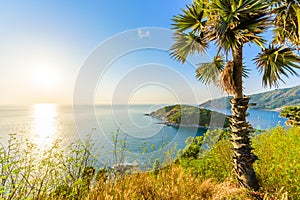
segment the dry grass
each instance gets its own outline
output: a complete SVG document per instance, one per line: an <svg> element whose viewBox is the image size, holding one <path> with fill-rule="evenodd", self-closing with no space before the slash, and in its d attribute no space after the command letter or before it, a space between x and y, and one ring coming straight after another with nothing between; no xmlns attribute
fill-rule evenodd
<svg viewBox="0 0 300 200"><path fill-rule="evenodd" d="M183 168L178 166L173 166L168 169L161 172L156 176L151 173L145 173L130 175L118 180L113 183L100 183L98 187L95 188L91 191L86 199L104 200L113 199L141 199L154 200L158 199L161 200L170 200L168 199L177 200L208 199L214 200L225 199L252 199L245 189L239 188L230 181L228 181L221 183L217 183L209 179L204 181L199 178L195 178L191 173L185 172Z"/></svg>

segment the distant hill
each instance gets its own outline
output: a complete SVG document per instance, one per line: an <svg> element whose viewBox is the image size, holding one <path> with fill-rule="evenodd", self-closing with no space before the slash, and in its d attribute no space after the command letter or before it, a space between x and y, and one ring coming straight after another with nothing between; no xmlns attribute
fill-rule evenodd
<svg viewBox="0 0 300 200"><path fill-rule="evenodd" d="M149 114L150 116L160 118L163 122L165 124L170 126L179 127L179 126L186 127L206 127L213 128L228 127L229 125L229 120L227 116L223 114L217 112L188 105L180 105L176 104L178 105L166 106L155 111Z"/></svg>
<svg viewBox="0 0 300 200"><path fill-rule="evenodd" d="M251 109L273 109L280 108L286 106L300 105L300 86L296 86L296 87L281 89L277 89L267 92L260 93L251 95L248 96L252 99L250 99L250 103L256 103L256 106L251 106ZM222 97L222 98L210 100L200 104L200 107L207 108L229 108L231 107L229 101L230 97Z"/></svg>

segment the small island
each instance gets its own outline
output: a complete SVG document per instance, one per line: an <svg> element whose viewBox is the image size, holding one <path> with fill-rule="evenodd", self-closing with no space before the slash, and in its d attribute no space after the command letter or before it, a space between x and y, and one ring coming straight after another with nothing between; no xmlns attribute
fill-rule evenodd
<svg viewBox="0 0 300 200"><path fill-rule="evenodd" d="M225 128L229 127L229 117L221 113L202 108L197 107L189 105L183 105L175 104L177 105L166 106L155 111L145 115L158 118L162 120L164 125L172 126L177 128L182 127L188 127L211 128Z"/></svg>

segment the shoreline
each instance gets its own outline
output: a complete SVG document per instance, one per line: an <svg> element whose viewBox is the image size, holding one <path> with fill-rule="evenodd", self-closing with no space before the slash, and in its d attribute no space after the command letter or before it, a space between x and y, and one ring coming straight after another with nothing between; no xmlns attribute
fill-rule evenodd
<svg viewBox="0 0 300 200"><path fill-rule="evenodd" d="M182 127L185 128L198 128L209 129L209 127L205 126L203 126L195 124L179 124L166 121L162 121L164 122L159 122L155 124L160 124L168 126L173 126L171 127L178 128Z"/></svg>

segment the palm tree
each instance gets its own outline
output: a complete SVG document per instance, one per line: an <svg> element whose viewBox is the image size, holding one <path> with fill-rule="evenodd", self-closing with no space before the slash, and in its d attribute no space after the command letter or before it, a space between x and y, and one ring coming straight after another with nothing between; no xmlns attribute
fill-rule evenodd
<svg viewBox="0 0 300 200"><path fill-rule="evenodd" d="M246 111L248 107L249 98L243 94L243 78L247 78L248 74L248 70L243 65L243 48L245 44L261 46L262 51L254 59L260 72L263 74L262 81L263 86L278 86L279 81L283 81L281 76L297 75L296 71L292 68L300 68L297 63L300 59L294 52L291 47L279 45L285 43L285 39L279 42L279 38L287 36L285 31L283 36L275 35L272 43L266 46L267 41L263 38L263 33L271 29L279 32L279 28L274 28L273 22L274 18L279 19L282 15L278 14L279 9L282 5L275 1L263 0L195 0L183 10L182 8L182 13L174 17L172 26L175 31L174 37L175 41L171 49L171 56L182 63L186 61L188 55L196 53L205 53L212 42L218 50L212 62L200 64L196 72L196 77L206 84L213 83L219 86L225 91L234 96L230 101L232 107L231 128L231 132L234 155L233 158L234 169L239 184L244 187L251 189L257 190L259 186L253 167L253 163L258 159L252 152L251 142L249 136L250 130L250 125L246 121ZM287 40L294 41L291 36ZM284 29L288 31L288 25Z"/></svg>

